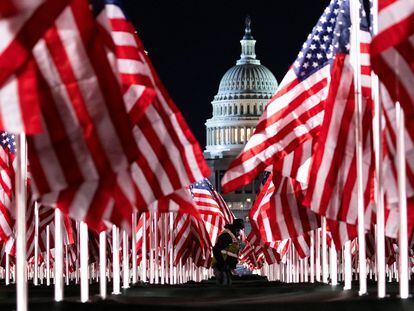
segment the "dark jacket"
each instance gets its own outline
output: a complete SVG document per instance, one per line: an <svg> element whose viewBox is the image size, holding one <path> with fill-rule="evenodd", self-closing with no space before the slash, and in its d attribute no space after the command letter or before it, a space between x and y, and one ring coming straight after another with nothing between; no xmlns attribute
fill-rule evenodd
<svg viewBox="0 0 414 311"><path fill-rule="evenodd" d="M225 261L223 258L222 254L222 250L225 250L228 246L232 244L233 242L231 235L226 232L222 232L217 239L216 243L213 248L213 254L216 261L214 268L216 268L223 271L227 269L231 269L229 270L235 269L238 262L237 258L231 256L227 256ZM236 235L234 230L230 229L234 235Z"/></svg>

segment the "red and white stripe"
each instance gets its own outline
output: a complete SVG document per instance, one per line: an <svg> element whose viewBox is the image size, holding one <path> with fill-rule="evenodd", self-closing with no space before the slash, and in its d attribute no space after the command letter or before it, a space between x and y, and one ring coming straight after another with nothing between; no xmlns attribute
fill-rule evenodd
<svg viewBox="0 0 414 311"><path fill-rule="evenodd" d="M356 207L357 199L356 174L355 121L354 115L355 105L354 101L353 70L350 63L349 55L339 54L335 59L332 70L340 73L331 80L332 87L327 98L325 116L321 131L315 146L310 171L309 183L303 204L315 212L330 219L343 221L352 224L356 224L357 218L357 211ZM361 30L361 61L363 105L362 113L363 141L363 171L364 201L366 209L366 224L369 229L371 222L372 208L374 165L371 139L372 131L372 113L369 99L371 95L370 80L369 47L370 34Z"/></svg>
<svg viewBox="0 0 414 311"><path fill-rule="evenodd" d="M414 3L409 0L378 0L378 33L373 39L371 45L371 51L372 67L377 74L380 80L386 87L393 101L394 102L399 101L405 111L406 117L406 122L410 135L414 135L414 126L412 121L412 117L414 113L414 90L412 86L414 85L414 59L412 56L414 52L414 29L412 26L414 23Z"/></svg>
<svg viewBox="0 0 414 311"><path fill-rule="evenodd" d="M120 7L114 4L107 4L102 12L98 17L98 21L103 25L110 35L115 45L115 54L122 84L125 104L133 124L134 138L141 156L132 164L132 173L138 198L137 206L145 208L160 198L169 194L209 175L209 170L205 162L200 148L179 110L175 106L158 77L145 50L132 25L125 17Z"/></svg>
<svg viewBox="0 0 414 311"><path fill-rule="evenodd" d="M328 93L330 73L330 67L326 66L305 80L300 82L291 68L280 85L277 92L267 105L257 125L254 133L245 146L242 152L231 164L222 181L223 191L230 192L250 182L261 172L291 152L303 142L314 137L319 131L324 115L324 102Z"/></svg>
<svg viewBox="0 0 414 311"><path fill-rule="evenodd" d="M15 133L23 132L32 134L41 132L39 90L36 80L36 73L30 61L31 55L31 50L58 16L68 4L68 0L2 0L0 4L0 31L2 38L0 45L0 65L2 69L0 75L0 129Z"/></svg>

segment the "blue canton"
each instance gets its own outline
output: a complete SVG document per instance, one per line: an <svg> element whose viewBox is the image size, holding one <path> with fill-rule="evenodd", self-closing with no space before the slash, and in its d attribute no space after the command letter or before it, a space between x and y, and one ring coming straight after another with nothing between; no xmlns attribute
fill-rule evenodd
<svg viewBox="0 0 414 311"><path fill-rule="evenodd" d="M15 136L14 134L10 134L6 132L2 132L1 135L1 139L0 144L2 148L14 154L16 151L16 147Z"/></svg>
<svg viewBox="0 0 414 311"><path fill-rule="evenodd" d="M350 46L350 31L351 25L349 7L349 0L332 0L309 35L306 42L303 44L302 49L299 53L297 58L293 65L293 70L300 81L307 79L311 75L328 65L332 63L338 53L349 54ZM366 14L361 4L361 29L368 29L368 24L366 18Z"/></svg>
<svg viewBox="0 0 414 311"><path fill-rule="evenodd" d="M194 183L189 187L192 189L199 189L211 191L213 190L212 186L209 181L209 180L205 178L205 179L202 180Z"/></svg>

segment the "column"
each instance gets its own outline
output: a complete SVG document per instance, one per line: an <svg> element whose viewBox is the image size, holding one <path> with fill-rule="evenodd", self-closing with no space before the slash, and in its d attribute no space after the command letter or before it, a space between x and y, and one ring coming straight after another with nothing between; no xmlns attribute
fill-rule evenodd
<svg viewBox="0 0 414 311"><path fill-rule="evenodd" d="M235 136L236 144L239 144L240 142L240 137L239 139L240 132L240 128L238 127L236 127L236 131Z"/></svg>

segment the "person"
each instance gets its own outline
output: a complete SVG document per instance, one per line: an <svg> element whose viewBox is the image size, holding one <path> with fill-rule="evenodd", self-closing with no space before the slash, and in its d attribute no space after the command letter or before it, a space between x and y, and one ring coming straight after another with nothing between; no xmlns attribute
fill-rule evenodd
<svg viewBox="0 0 414 311"><path fill-rule="evenodd" d="M212 266L216 280L217 284L224 285L231 285L232 280L231 278L232 274L232 270L235 269L238 262L238 256L240 248L238 237L240 236L241 232L244 228L244 223L243 219L234 219L233 224L226 224L223 230L218 237L216 243L213 248L213 255Z"/></svg>

